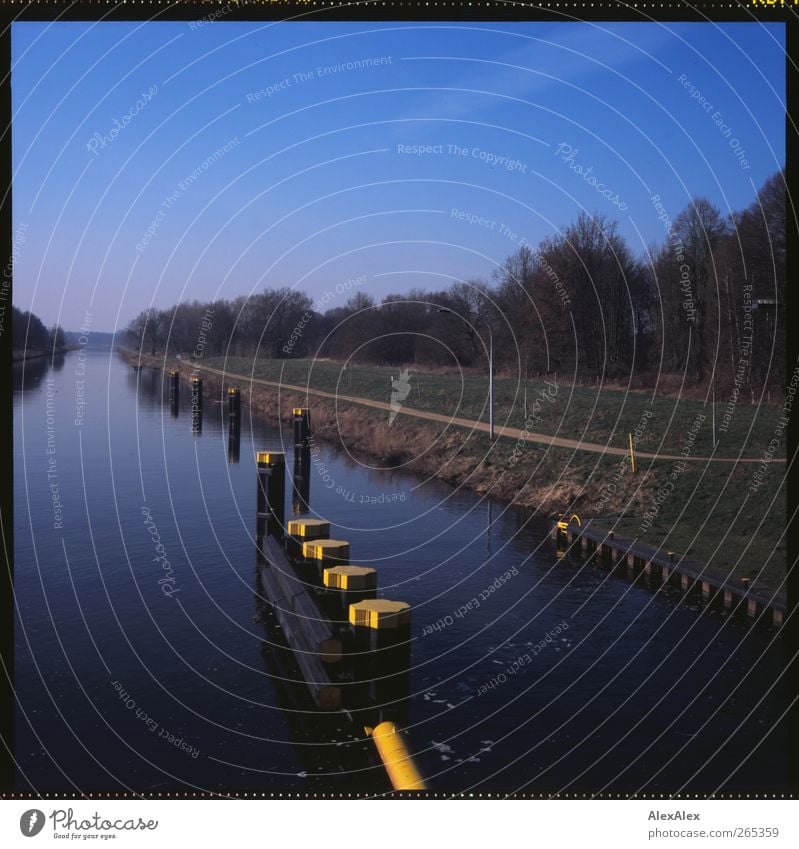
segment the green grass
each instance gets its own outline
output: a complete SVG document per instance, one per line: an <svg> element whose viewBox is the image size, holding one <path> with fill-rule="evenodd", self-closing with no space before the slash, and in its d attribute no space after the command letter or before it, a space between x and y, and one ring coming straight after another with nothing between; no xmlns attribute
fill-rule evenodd
<svg viewBox="0 0 799 849"><path fill-rule="evenodd" d="M741 577L763 569L757 581L760 585L777 589L785 574L787 550L784 534L786 511L784 468L774 466L755 494L749 492L752 469L739 466L735 468L688 466L674 482L675 486L661 505L650 525L643 520L647 510L651 510L664 483L670 479L671 471L656 472L648 486L643 509L625 510L620 520L597 522L602 526L613 527L620 536L631 537L677 552L710 565L716 571Z"/></svg>
<svg viewBox="0 0 799 849"><path fill-rule="evenodd" d="M697 416L706 416L696 431L693 445L687 448L693 456L709 456L712 451L711 407L699 401L681 398L653 397L649 394L596 387L574 387L560 383L554 403L540 402L539 421L532 422L531 431L626 448L630 432L641 429L637 450L654 453L680 454L684 449ZM391 395L391 377L398 374L398 368L356 365L344 370L339 363L315 360L256 361L255 368L250 358L216 358L206 361L209 366L264 379L279 380L289 384L308 385L313 388L387 402ZM415 370L411 367L411 391L405 404L416 409L488 422L488 381L486 376L447 374ZM780 408L775 405L754 405L740 401L735 407L726 432L721 430L727 405L725 400L715 405L719 457L760 457L773 436L780 417ZM523 386L514 379L495 378L495 424L525 429ZM546 386L543 380L530 380L527 393L529 410ZM775 456L785 457L784 437Z"/></svg>
<svg viewBox="0 0 799 849"><path fill-rule="evenodd" d="M786 549L783 534L786 514L783 464L773 464L755 495L748 491L758 464L745 465L690 463L676 474L674 461L642 462L634 475L623 458L525 443L519 461L513 462L514 440L499 440L491 451L487 434L458 430L464 444L447 468L464 477L473 472L470 484L501 499L531 506L546 504L546 510L565 510L574 505L583 517L607 517L598 521L620 534L665 547L709 564L711 570L740 576L763 569L756 585L776 589L785 576ZM554 404L544 403L535 431L626 448L628 433L640 423L645 410L653 411L639 442L639 450L679 454L698 414L706 414L691 453L696 456L711 454L710 411L699 402L605 389L561 385ZM397 377L398 369L356 366L344 371L336 362L296 360L255 363L246 358L218 359L207 360L207 365L243 375L272 380L282 382L386 402L390 401L392 376ZM414 408L486 421L487 378L411 370L412 390L405 404ZM737 456L760 457L774 434L781 410L775 405L738 404L715 456ZM495 422L524 428L524 417L515 380L495 380ZM362 430L378 427L386 415L356 406ZM659 491L670 480L674 485L648 526L643 518L653 507ZM527 398L531 405L543 382L531 381ZM717 424L721 424L727 403L716 405ZM617 487L612 497L602 500L609 483ZM419 423L438 432L446 430L441 424ZM784 435L777 455L784 457ZM342 401L339 412L353 406Z"/></svg>

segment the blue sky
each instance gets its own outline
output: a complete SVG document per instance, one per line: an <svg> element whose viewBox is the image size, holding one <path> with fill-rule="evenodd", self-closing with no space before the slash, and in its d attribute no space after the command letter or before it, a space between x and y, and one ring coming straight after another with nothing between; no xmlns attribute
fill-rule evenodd
<svg viewBox="0 0 799 849"><path fill-rule="evenodd" d="M13 196L16 243L15 303L74 330L90 311L94 330L121 328L142 308L198 298L232 297L271 286L298 286L316 298L348 278L368 275L365 289L375 297L489 275L524 238L533 245L571 223L583 209L615 218L636 255L666 235L651 196L657 194L673 218L693 196L706 196L725 212L748 206L764 179L784 165L785 31L781 24L385 23L218 23L198 27L184 23L25 23L13 25ZM414 146L430 147L422 154L408 152Z"/></svg>

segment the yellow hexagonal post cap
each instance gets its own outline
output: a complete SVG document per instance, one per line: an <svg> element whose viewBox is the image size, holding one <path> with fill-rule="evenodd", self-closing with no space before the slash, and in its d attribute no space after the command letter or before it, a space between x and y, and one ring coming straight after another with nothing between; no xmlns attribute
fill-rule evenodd
<svg viewBox="0 0 799 849"><path fill-rule="evenodd" d="M411 620L411 610L410 605L404 602L381 599L375 599L361 601L349 606L349 620L352 625L362 627L367 627L378 630L397 628L409 625Z"/></svg>
<svg viewBox="0 0 799 849"><path fill-rule="evenodd" d="M349 545L348 541L325 539L303 542L302 557L318 561L337 561L340 563L348 561L349 557Z"/></svg>
<svg viewBox="0 0 799 849"><path fill-rule="evenodd" d="M285 455L283 452L267 451L259 451L256 455L257 464L264 464L271 465L285 463Z"/></svg>
<svg viewBox="0 0 799 849"><path fill-rule="evenodd" d="M373 568L354 565L345 565L325 568L323 574L323 582L325 586L332 589L349 590L367 590L377 588L377 571Z"/></svg>
<svg viewBox="0 0 799 849"><path fill-rule="evenodd" d="M298 519L289 521L288 528L288 534L303 540L328 539L330 532L330 522L322 519Z"/></svg>

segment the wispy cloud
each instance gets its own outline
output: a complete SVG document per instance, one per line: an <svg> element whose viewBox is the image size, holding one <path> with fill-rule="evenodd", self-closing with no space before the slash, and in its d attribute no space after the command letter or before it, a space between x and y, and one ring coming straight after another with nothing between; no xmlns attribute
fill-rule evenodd
<svg viewBox="0 0 799 849"><path fill-rule="evenodd" d="M649 24L606 27L590 24L565 22L548 26L538 35L481 27L467 27L470 32L485 31L487 37L495 39L500 33L519 42L518 46L499 56L491 57L466 50L459 54L407 54L400 59L407 67L420 66L420 75L429 80L431 67L435 66L442 89L419 98L417 106L404 117L429 117L455 119L467 116L471 118L510 99L538 102L542 93L571 86L601 95L599 81L608 75L640 85L644 82L639 73L629 78L628 73L634 65L648 64L653 71L656 66L666 73L672 72L657 56L675 36L659 24Z"/></svg>

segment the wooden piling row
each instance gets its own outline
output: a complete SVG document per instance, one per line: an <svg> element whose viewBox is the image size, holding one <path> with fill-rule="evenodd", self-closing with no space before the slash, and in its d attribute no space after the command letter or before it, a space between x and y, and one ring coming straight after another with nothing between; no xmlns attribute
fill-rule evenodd
<svg viewBox="0 0 799 849"><path fill-rule="evenodd" d="M787 600L778 594L771 596L762 591L755 591L750 587L748 577L740 581L708 574L704 563L677 557L674 552L662 550L633 539L623 539L616 536L613 531L592 527L590 523L580 526L553 517L550 534L560 551L566 550L618 570L621 564L627 576L635 580L642 575L659 588L672 587L680 589L686 598L695 597L709 605L718 605L733 614L747 617L750 621L778 628L783 623Z"/></svg>
<svg viewBox="0 0 799 849"><path fill-rule="evenodd" d="M373 717L378 719L373 739L395 789L425 789L425 785L414 764L396 722L407 723L410 664L410 606L403 602L377 598L377 570L351 564L349 542L330 538L330 523L322 519L296 518L285 524L285 457L282 452L257 452L256 541L263 574L262 585L289 647L292 649L316 705L323 709L335 709L344 705L364 723L367 733L372 733ZM308 409L298 408L295 413L295 478L293 508L309 499L307 490L298 498L297 477L309 479L304 467L310 447L310 415ZM346 699L341 683L346 683Z"/></svg>

